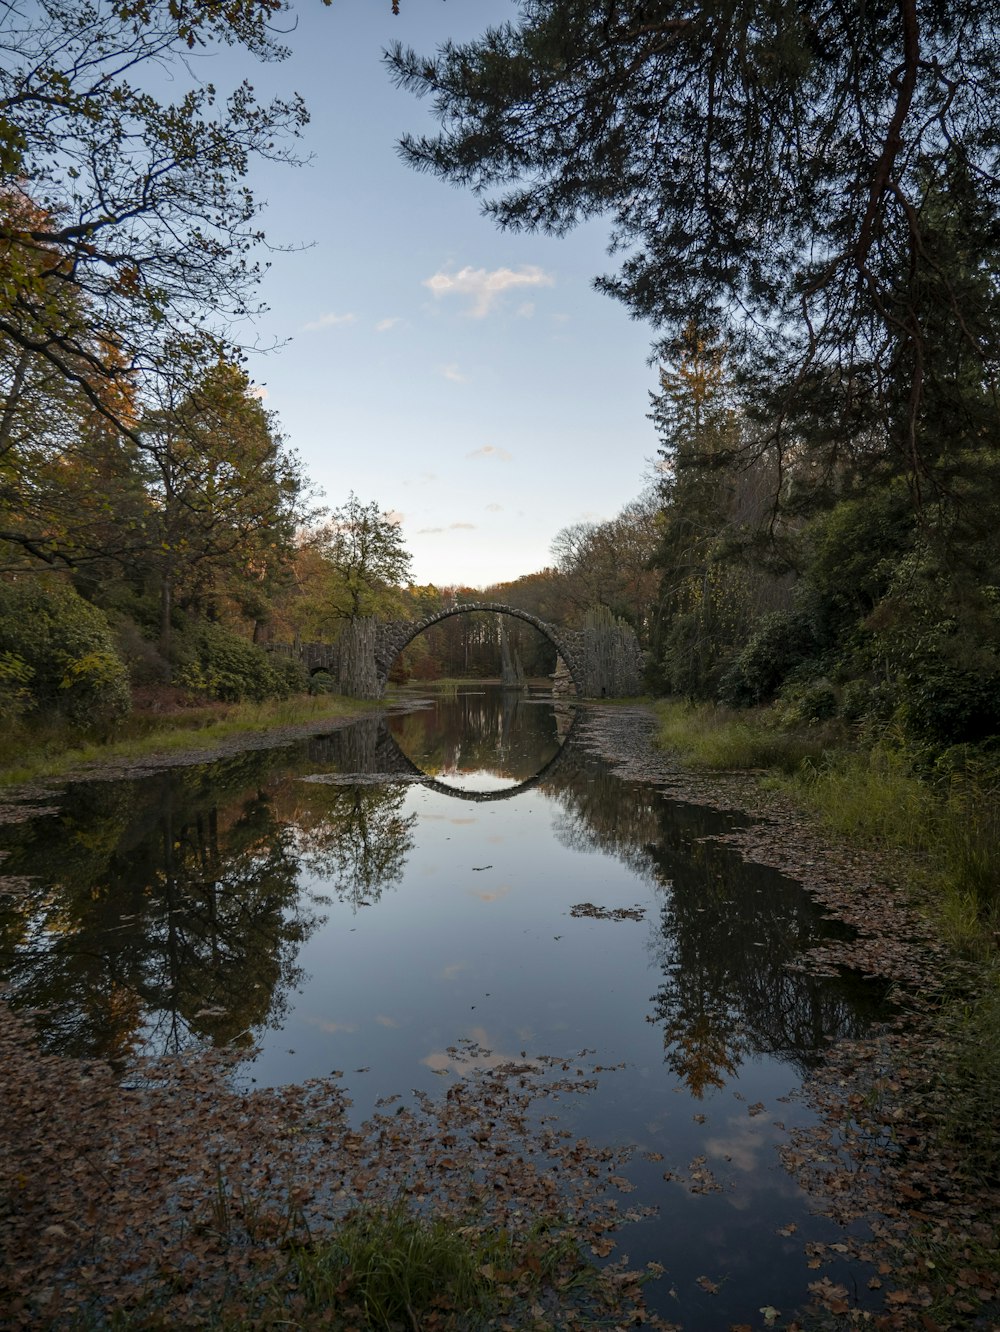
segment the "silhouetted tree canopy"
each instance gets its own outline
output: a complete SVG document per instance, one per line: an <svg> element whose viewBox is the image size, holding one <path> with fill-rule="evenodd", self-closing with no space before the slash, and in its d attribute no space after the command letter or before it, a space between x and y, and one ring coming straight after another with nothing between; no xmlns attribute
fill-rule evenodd
<svg viewBox="0 0 1000 1332"><path fill-rule="evenodd" d="M757 413L768 422L767 443L786 453L806 439L832 457L853 445L908 476L918 496L959 492L968 452L995 448L998 335L996 265L1000 218L1000 96L996 76L1000 46L999 6L931 0L834 0L830 4L652 0L521 0L518 18L465 45L446 44L430 59L397 46L387 56L399 85L432 97L441 133L402 140L405 160L485 195L484 210L502 227L563 233L585 218L606 214L621 267L597 283L661 330L667 356L690 324L724 341Z"/></svg>

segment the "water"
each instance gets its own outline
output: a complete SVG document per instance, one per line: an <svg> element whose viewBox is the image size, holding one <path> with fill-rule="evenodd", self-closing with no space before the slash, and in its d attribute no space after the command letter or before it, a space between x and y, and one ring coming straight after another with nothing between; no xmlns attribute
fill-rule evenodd
<svg viewBox="0 0 1000 1332"><path fill-rule="evenodd" d="M33 1009L45 1048L82 1057L176 1050L216 1041L246 1046L245 1078L269 1086L342 1071L360 1119L379 1097L423 1087L439 1095L460 1065L460 1041L475 1042L481 1063L540 1052L623 1066L559 1108L568 1127L603 1143L632 1146L633 1201L656 1205L659 1215L626 1229L623 1244L636 1264L656 1259L668 1269L654 1302L690 1330L752 1321L766 1304L788 1311L806 1296L805 1241L837 1239L779 1163L776 1148L809 1114L793 1093L830 1038L864 1033L877 998L851 978L814 978L786 968L791 957L835 928L794 881L746 863L713 836L733 826L733 817L669 800L648 786L619 779L586 745L587 721L565 705L485 688L293 745L126 781L97 781L70 787L57 808L0 828L4 871L18 891L0 898L0 962L4 990L16 1007ZM702 1275L721 1285L713 1296L696 1285Z"/></svg>

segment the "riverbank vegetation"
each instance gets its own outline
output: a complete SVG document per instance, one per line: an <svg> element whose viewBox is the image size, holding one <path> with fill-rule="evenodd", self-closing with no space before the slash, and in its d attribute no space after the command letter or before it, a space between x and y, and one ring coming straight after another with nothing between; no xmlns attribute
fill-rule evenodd
<svg viewBox="0 0 1000 1332"><path fill-rule="evenodd" d="M199 703L184 696L181 706L172 705L168 690L165 697L156 695L154 706L132 711L111 733L95 737L58 721L5 730L0 741L0 786L59 777L90 765L104 763L119 765L156 755L190 754L192 759L231 740L256 737L259 743L288 730L339 724L371 709L375 704L328 694L304 694L256 703Z"/></svg>
<svg viewBox="0 0 1000 1332"><path fill-rule="evenodd" d="M659 744L678 753L685 761L707 769L756 771L815 813L830 831L879 850L907 856L914 887L920 887L950 943L962 952L989 953L1000 939L1000 776L993 763L953 762L936 766L884 736L878 744L837 723L808 726L790 724L779 709L733 710L709 703L693 704L677 700L658 702Z"/></svg>

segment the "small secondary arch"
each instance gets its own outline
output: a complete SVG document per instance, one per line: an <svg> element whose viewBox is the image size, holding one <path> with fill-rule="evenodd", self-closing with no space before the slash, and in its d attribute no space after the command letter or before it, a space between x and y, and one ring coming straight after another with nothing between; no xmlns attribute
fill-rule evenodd
<svg viewBox="0 0 1000 1332"><path fill-rule="evenodd" d="M398 622L388 627L380 650L376 652L377 675L383 687L397 658L407 645L431 626L453 616L480 612L502 614L519 619L533 626L549 640L565 663L578 694L583 693L583 682L575 646L568 638L566 633L526 611L506 604L471 602L458 604L433 613L416 622Z"/></svg>

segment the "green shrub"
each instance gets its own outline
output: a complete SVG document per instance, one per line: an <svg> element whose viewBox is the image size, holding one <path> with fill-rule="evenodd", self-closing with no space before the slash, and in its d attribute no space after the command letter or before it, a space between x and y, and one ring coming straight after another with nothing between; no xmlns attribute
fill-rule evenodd
<svg viewBox="0 0 1000 1332"><path fill-rule="evenodd" d="M197 693L226 702L261 701L271 698L286 698L296 692L305 692L308 684L304 668L292 659L270 654L218 624L201 622L186 626L179 637L178 660L174 682Z"/></svg>
<svg viewBox="0 0 1000 1332"><path fill-rule="evenodd" d="M340 689L336 678L326 670L318 670L309 677L308 689L310 694L317 695L337 693ZM397 681L394 677L394 673L390 673L390 680L394 683L405 683L405 672L403 681Z"/></svg>
<svg viewBox="0 0 1000 1332"><path fill-rule="evenodd" d="M803 673L803 668L816 657L817 647L811 624L807 616L800 611L777 611L762 617L756 630L736 656L723 676L719 688L719 701L733 707L747 707L772 699L782 684L795 672Z"/></svg>
<svg viewBox="0 0 1000 1332"><path fill-rule="evenodd" d="M840 707L837 691L828 679L821 679L802 684L792 683L782 688L780 715L782 722L789 725L810 724L831 719L838 715Z"/></svg>
<svg viewBox="0 0 1000 1332"><path fill-rule="evenodd" d="M9 651L5 651L0 654L0 719L9 720L19 717L31 706L31 693L28 687L34 674L33 669L18 655Z"/></svg>
<svg viewBox="0 0 1000 1332"><path fill-rule="evenodd" d="M79 726L99 725L118 719L130 710L130 696L127 671L117 652L105 614L79 596L68 583L23 576L0 585L0 659L6 668L0 671L0 691L5 694L8 707L62 715Z"/></svg>
<svg viewBox="0 0 1000 1332"><path fill-rule="evenodd" d="M902 718L912 739L937 747L954 745L1000 734L1000 677L975 673L934 658L929 654L920 667L901 676L898 682Z"/></svg>
<svg viewBox="0 0 1000 1332"><path fill-rule="evenodd" d="M150 629L145 627L128 613L112 608L105 611L115 639L118 654L126 665L133 686L160 685L170 683L170 664L160 652Z"/></svg>

